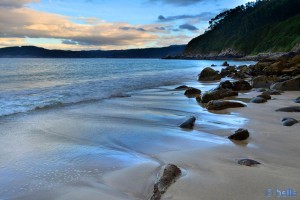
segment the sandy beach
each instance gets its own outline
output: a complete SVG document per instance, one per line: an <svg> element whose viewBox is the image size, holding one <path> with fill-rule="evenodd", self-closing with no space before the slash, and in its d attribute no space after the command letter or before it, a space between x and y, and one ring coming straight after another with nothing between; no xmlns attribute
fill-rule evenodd
<svg viewBox="0 0 300 200"><path fill-rule="evenodd" d="M25 114L15 115L1 119L1 157L1 176L7 176L5 187L0 191L4 199L113 199L150 199L159 171L167 164L173 163L182 169L182 175L168 190L162 199L187 200L210 199L272 199L276 199L276 189L285 190L289 188L300 192L299 131L299 124L289 127L282 126L280 119L284 117L292 117L299 120L299 113L274 112L279 108L294 105L293 99L300 97L300 92L286 92L282 95L274 95L271 100L263 104L249 103L249 99L257 95L255 91L239 94L238 99L248 103L246 108L234 108L221 111L209 112L192 98L188 98L179 90L174 90L176 85L128 93L126 97L109 99L91 103L86 103L52 109L44 109ZM251 137L245 142L234 143L226 138L239 128L248 128ZM197 120L193 130L180 129L178 125L191 116L195 116ZM219 82L200 83L196 81L183 83L198 88L208 90L216 86ZM249 158L259 161L261 165L253 167L239 166L236 161L241 158ZM270 198L266 191L273 191Z"/></svg>

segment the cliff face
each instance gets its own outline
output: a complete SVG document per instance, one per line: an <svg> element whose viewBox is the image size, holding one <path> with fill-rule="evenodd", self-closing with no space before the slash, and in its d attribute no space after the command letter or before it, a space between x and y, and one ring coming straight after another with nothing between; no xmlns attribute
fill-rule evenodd
<svg viewBox="0 0 300 200"><path fill-rule="evenodd" d="M236 58L261 54L283 53L293 51L299 51L300 47L300 0L260 0L260 1L249 3L221 13L211 20L209 30L203 34L191 40L186 47L183 56L193 58L203 58L216 57L214 58L231 57Z"/></svg>

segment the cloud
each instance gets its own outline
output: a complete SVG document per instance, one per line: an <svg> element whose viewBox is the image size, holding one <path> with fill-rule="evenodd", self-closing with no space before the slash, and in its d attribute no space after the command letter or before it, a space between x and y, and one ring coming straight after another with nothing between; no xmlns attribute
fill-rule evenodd
<svg viewBox="0 0 300 200"><path fill-rule="evenodd" d="M38 2L41 0L1 0L0 3L0 7L8 7L15 8L22 7L26 4L31 3Z"/></svg>
<svg viewBox="0 0 300 200"><path fill-rule="evenodd" d="M84 45L97 46L106 49L122 49L131 46L142 47L148 43L152 42L158 38L157 34L150 32L146 32L144 28L140 26L134 26L127 23L111 23L100 20L93 20L93 24L85 24L75 23L71 21L71 18L65 16L43 12L24 7L14 7L12 8L0 7L0 38L5 38L9 37L14 38L54 38L62 40L62 44L69 45ZM119 27L132 27L125 31L118 28Z"/></svg>
<svg viewBox="0 0 300 200"><path fill-rule="evenodd" d="M177 6L186 6L195 4L197 3L204 2L219 1L217 0L147 0L150 2L157 2L169 4Z"/></svg>
<svg viewBox="0 0 300 200"><path fill-rule="evenodd" d="M195 19L200 20L207 21L213 18L216 14L217 13L208 12L204 12L196 15L180 15L170 16L166 17L162 15L158 16L158 21L162 22L166 22L179 20L186 19Z"/></svg>
<svg viewBox="0 0 300 200"><path fill-rule="evenodd" d="M191 31L195 31L200 30L198 28L190 24L186 23L187 24L183 24L178 27L181 29L183 29Z"/></svg>
<svg viewBox="0 0 300 200"><path fill-rule="evenodd" d="M25 45L25 39L23 38L0 38L0 48L8 46L21 46Z"/></svg>
<svg viewBox="0 0 300 200"><path fill-rule="evenodd" d="M146 30L143 28L131 27L126 26L122 27L119 27L119 29L127 31L128 30L133 30L145 32Z"/></svg>

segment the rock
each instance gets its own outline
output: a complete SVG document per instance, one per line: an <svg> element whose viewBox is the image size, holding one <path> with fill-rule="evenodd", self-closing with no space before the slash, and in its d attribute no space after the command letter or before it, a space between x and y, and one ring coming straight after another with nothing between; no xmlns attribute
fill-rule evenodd
<svg viewBox="0 0 300 200"><path fill-rule="evenodd" d="M244 80L240 80L232 83L233 85L233 90L235 91L239 91L250 90L252 89L251 85L246 81Z"/></svg>
<svg viewBox="0 0 300 200"><path fill-rule="evenodd" d="M284 62L280 61L273 63L272 64L267 66L262 70L264 74L269 75L277 75L281 74L281 72L285 67L286 69L286 64Z"/></svg>
<svg viewBox="0 0 300 200"><path fill-rule="evenodd" d="M298 76L294 78L293 79L278 83L273 84L271 87L271 89L273 89L285 91L300 91L300 76Z"/></svg>
<svg viewBox="0 0 300 200"><path fill-rule="evenodd" d="M255 88L268 88L277 81L280 79L276 77L261 76L257 76L252 79L252 87Z"/></svg>
<svg viewBox="0 0 300 200"><path fill-rule="evenodd" d="M238 164L246 166L253 166L261 164L262 163L260 163L257 161L249 159L240 159L239 161L238 159Z"/></svg>
<svg viewBox="0 0 300 200"><path fill-rule="evenodd" d="M268 90L264 88L263 88L259 88L255 91L260 92L264 92Z"/></svg>
<svg viewBox="0 0 300 200"><path fill-rule="evenodd" d="M226 61L224 62L223 63L221 66L229 66L228 62Z"/></svg>
<svg viewBox="0 0 300 200"><path fill-rule="evenodd" d="M220 83L218 87L216 88L219 89L232 89L233 88L233 84L228 80L225 81Z"/></svg>
<svg viewBox="0 0 300 200"><path fill-rule="evenodd" d="M196 101L200 103L203 103L201 102L202 100L202 96L201 95L197 95L196 97Z"/></svg>
<svg viewBox="0 0 300 200"><path fill-rule="evenodd" d="M271 98L272 97L268 94L261 94L256 97L258 97L265 98L263 99L270 100Z"/></svg>
<svg viewBox="0 0 300 200"><path fill-rule="evenodd" d="M255 97L251 99L250 102L253 103L263 103L267 102L267 99L266 99L262 97Z"/></svg>
<svg viewBox="0 0 300 200"><path fill-rule="evenodd" d="M213 101L209 101L207 105L207 109L210 110L221 110L229 108L246 107L246 105L242 103L234 101L217 100L211 100Z"/></svg>
<svg viewBox="0 0 300 200"><path fill-rule="evenodd" d="M262 95L281 95L281 91L273 90L268 90L264 92L263 91Z"/></svg>
<svg viewBox="0 0 300 200"><path fill-rule="evenodd" d="M201 90L195 88L191 88L191 87L187 89L184 94L185 95L189 97L195 97L200 94L201 94Z"/></svg>
<svg viewBox="0 0 300 200"><path fill-rule="evenodd" d="M300 103L300 97L299 97L293 101L296 103Z"/></svg>
<svg viewBox="0 0 300 200"><path fill-rule="evenodd" d="M172 164L168 164L164 169L164 170L161 176L158 180L154 185L154 188L152 198L151 196L150 200L160 200L162 195L166 192L169 187L179 178L181 174L181 170L177 166Z"/></svg>
<svg viewBox="0 0 300 200"><path fill-rule="evenodd" d="M189 89L189 87L185 85L181 85L181 86L175 88L175 90L185 90Z"/></svg>
<svg viewBox="0 0 300 200"><path fill-rule="evenodd" d="M206 92L202 95L202 99L201 102L203 103L207 103L212 100L216 100L226 98L224 97L238 96L238 92L230 90L231 89L218 89L214 90Z"/></svg>
<svg viewBox="0 0 300 200"><path fill-rule="evenodd" d="M300 106L289 106L291 107L286 107L275 110L278 112L300 112Z"/></svg>
<svg viewBox="0 0 300 200"><path fill-rule="evenodd" d="M192 117L191 117L180 125L181 128L192 129L194 126L196 119L194 116Z"/></svg>
<svg viewBox="0 0 300 200"><path fill-rule="evenodd" d="M234 140L238 140L240 141L245 140L249 137L249 133L247 129L238 129L238 130L234 132L236 133L228 137L229 139Z"/></svg>
<svg viewBox="0 0 300 200"><path fill-rule="evenodd" d="M298 123L298 121L292 118L286 117L284 118L282 118L281 121L284 126L291 126L297 123Z"/></svg>
<svg viewBox="0 0 300 200"><path fill-rule="evenodd" d="M210 81L219 80L221 79L221 75L216 71L213 69L209 67L205 67L207 68L204 68L198 76L198 81Z"/></svg>
<svg viewBox="0 0 300 200"><path fill-rule="evenodd" d="M231 74L231 72L230 72L225 69L221 69L220 75L223 77L225 77Z"/></svg>
<svg viewBox="0 0 300 200"><path fill-rule="evenodd" d="M212 64L211 67L216 67L218 65Z"/></svg>
<svg viewBox="0 0 300 200"><path fill-rule="evenodd" d="M236 70L235 66L227 66L225 69L228 71L232 72L236 72Z"/></svg>

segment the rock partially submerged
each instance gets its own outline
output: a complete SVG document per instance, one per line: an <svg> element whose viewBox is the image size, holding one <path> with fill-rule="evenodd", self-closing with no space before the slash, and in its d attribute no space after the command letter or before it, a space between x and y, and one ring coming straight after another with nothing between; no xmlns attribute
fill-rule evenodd
<svg viewBox="0 0 300 200"><path fill-rule="evenodd" d="M253 103L263 103L267 102L267 99L266 99L262 97L255 97L251 99L250 102Z"/></svg>
<svg viewBox="0 0 300 200"><path fill-rule="evenodd" d="M219 86L214 90L225 89L231 89L232 91L233 87L233 85L229 80L227 80L223 82L220 82Z"/></svg>
<svg viewBox="0 0 300 200"><path fill-rule="evenodd" d="M181 128L189 129L193 129L196 119L194 116L192 117L191 117L180 125Z"/></svg>
<svg viewBox="0 0 300 200"><path fill-rule="evenodd" d="M158 180L154 185L153 195L151 196L150 200L160 200L162 196L173 183L179 178L181 174L181 170L176 165L172 164L168 164L164 169L163 173L162 174Z"/></svg>
<svg viewBox="0 0 300 200"><path fill-rule="evenodd" d="M291 126L299 122L296 120L297 119L286 117L285 117L281 119L282 125L287 126Z"/></svg>
<svg viewBox="0 0 300 200"><path fill-rule="evenodd" d="M229 66L228 62L226 61L224 62L223 63L221 66Z"/></svg>
<svg viewBox="0 0 300 200"><path fill-rule="evenodd" d="M246 107L246 105L240 102L234 101L218 100L211 100L213 101L209 101L209 103L207 105L207 109L210 110L221 110L229 108Z"/></svg>
<svg viewBox="0 0 300 200"><path fill-rule="evenodd" d="M299 97L293 101L296 103L300 103L300 97Z"/></svg>
<svg viewBox="0 0 300 200"><path fill-rule="evenodd" d="M232 83L233 85L233 90L236 91L240 91L251 90L252 88L252 87L249 82L248 82L244 80L240 80Z"/></svg>
<svg viewBox="0 0 300 200"><path fill-rule="evenodd" d="M216 71L213 69L209 67L205 67L207 68L204 68L198 76L198 81L211 81L220 80L222 78L220 74Z"/></svg>
<svg viewBox="0 0 300 200"><path fill-rule="evenodd" d="M256 96L259 97L263 98L267 100L270 100L271 98L272 97L268 94L263 94Z"/></svg>
<svg viewBox="0 0 300 200"><path fill-rule="evenodd" d="M262 95L281 95L282 91L275 90L271 89L273 90L268 90L262 93Z"/></svg>
<svg viewBox="0 0 300 200"><path fill-rule="evenodd" d="M189 97L196 97L196 96L201 94L201 90L194 88L191 87L187 89L184 94L185 95Z"/></svg>
<svg viewBox="0 0 300 200"><path fill-rule="evenodd" d="M291 107L286 107L275 110L278 112L300 112L300 106L289 106Z"/></svg>
<svg viewBox="0 0 300 200"><path fill-rule="evenodd" d="M238 129L238 130L234 132L236 133L232 135L228 137L228 138L232 140L236 140L240 141L248 139L249 135L249 133L247 129Z"/></svg>
<svg viewBox="0 0 300 200"><path fill-rule="evenodd" d="M248 167L253 166L259 165L262 164L257 161L250 159L240 159L239 161L238 159L238 164L246 166L250 166Z"/></svg>
<svg viewBox="0 0 300 200"><path fill-rule="evenodd" d="M217 89L215 90L209 91L204 93L202 96L201 103L207 103L212 100L216 100L225 98L226 97L238 96L238 92L234 91L233 91L230 89Z"/></svg>
<svg viewBox="0 0 300 200"><path fill-rule="evenodd" d="M181 85L181 86L175 88L175 90L187 90L189 87L185 85Z"/></svg>

